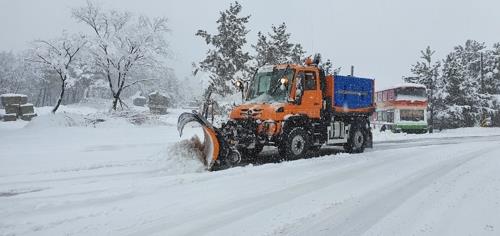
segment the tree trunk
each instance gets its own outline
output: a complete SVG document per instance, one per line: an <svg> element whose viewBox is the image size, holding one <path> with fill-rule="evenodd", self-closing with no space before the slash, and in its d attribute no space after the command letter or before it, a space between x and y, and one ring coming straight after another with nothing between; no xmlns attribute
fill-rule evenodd
<svg viewBox="0 0 500 236"><path fill-rule="evenodd" d="M55 106L52 111L52 113L55 113L58 109L62 101L64 95L65 89L65 80L63 80L61 86L61 92L58 100Z"/></svg>
<svg viewBox="0 0 500 236"><path fill-rule="evenodd" d="M113 100L112 108L115 112L117 109L118 102L122 101L120 99L121 92L122 90L121 88L116 92L118 93L114 94L113 99Z"/></svg>
<svg viewBox="0 0 500 236"><path fill-rule="evenodd" d="M119 98L118 96L114 96L112 104L112 108L115 112L116 111Z"/></svg>
<svg viewBox="0 0 500 236"><path fill-rule="evenodd" d="M112 109L113 108L116 112L118 103L119 101L121 105L122 103L122 101L120 97L121 95L122 90L123 92L124 86L124 82L122 81L119 85L119 87L117 91L113 96L114 97ZM123 105L122 108L123 110Z"/></svg>

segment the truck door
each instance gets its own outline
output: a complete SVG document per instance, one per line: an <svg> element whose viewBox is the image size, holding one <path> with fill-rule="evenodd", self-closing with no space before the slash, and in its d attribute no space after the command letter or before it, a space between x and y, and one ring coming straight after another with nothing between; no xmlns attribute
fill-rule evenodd
<svg viewBox="0 0 500 236"><path fill-rule="evenodd" d="M304 70L297 73L296 79L296 83L302 83L301 87L303 91L300 105L297 105L296 108L298 113L306 113L309 117L314 118L320 118L320 112L322 105L321 93L320 86L319 76L317 71L311 70Z"/></svg>

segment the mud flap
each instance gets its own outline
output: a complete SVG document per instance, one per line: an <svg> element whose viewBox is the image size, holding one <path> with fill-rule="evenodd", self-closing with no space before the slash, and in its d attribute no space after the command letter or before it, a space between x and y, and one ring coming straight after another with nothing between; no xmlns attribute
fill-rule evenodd
<svg viewBox="0 0 500 236"><path fill-rule="evenodd" d="M217 161L227 152L227 149L218 130L213 127L206 119L197 112L193 111L192 113L183 113L179 116L177 126L178 131L181 137L183 132L184 126L188 123L192 122L196 122L200 124L202 128L204 133L203 150L203 161L208 170L213 170Z"/></svg>

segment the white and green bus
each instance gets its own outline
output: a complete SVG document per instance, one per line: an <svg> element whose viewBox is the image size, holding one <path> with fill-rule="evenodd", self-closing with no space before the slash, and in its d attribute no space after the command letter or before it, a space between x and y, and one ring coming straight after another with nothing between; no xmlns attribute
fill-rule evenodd
<svg viewBox="0 0 500 236"><path fill-rule="evenodd" d="M405 83L380 91L376 92L376 111L373 116L372 121L373 119L374 128L382 130L391 130L394 132L419 133L426 133L428 128L427 121L427 101L426 88L424 85L411 83Z"/></svg>

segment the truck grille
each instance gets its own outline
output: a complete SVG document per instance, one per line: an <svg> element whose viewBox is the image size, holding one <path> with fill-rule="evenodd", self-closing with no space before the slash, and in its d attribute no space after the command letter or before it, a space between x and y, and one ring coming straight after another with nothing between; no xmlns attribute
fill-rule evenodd
<svg viewBox="0 0 500 236"><path fill-rule="evenodd" d="M259 117L262 113L262 110L264 109L260 109L256 108L258 109L241 109L240 114L243 117L251 118L255 118Z"/></svg>

